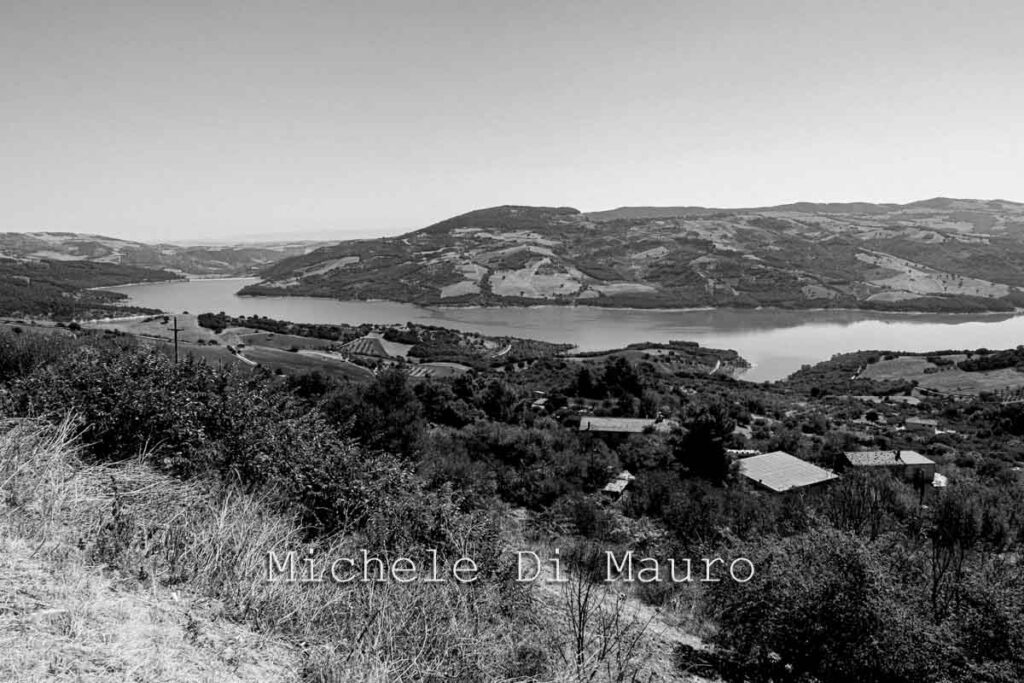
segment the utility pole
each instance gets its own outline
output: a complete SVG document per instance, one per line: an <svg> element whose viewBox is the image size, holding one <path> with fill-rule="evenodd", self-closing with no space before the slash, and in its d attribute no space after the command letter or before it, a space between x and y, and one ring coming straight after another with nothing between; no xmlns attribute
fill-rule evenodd
<svg viewBox="0 0 1024 683"><path fill-rule="evenodd" d="M178 327L177 318L176 315L173 320L174 325L172 329L173 333L174 345L174 361L177 365L179 356L178 349L178 333L182 329Z"/></svg>

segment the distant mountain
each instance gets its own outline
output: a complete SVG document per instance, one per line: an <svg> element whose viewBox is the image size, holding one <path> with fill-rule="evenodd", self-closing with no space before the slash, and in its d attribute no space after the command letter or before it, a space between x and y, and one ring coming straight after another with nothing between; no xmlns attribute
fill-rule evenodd
<svg viewBox="0 0 1024 683"><path fill-rule="evenodd" d="M167 244L148 244L95 235L57 232L33 232L29 233L0 233L0 258L28 262L51 261L84 261L164 270L197 275L248 275L280 259L306 253L324 243L299 241L250 244L190 246Z"/></svg>
<svg viewBox="0 0 1024 683"><path fill-rule="evenodd" d="M571 208L503 206L466 213L400 237L347 241L282 260L260 271L263 281L242 291L254 295L308 295L348 299L386 299L427 304L480 305L580 304L627 307L771 306L797 308L828 307L932 311L1006 311L1024 305L1024 205L1012 202L938 198L904 205L859 203L839 204L800 203L775 207L743 209L629 207L587 214Z"/></svg>

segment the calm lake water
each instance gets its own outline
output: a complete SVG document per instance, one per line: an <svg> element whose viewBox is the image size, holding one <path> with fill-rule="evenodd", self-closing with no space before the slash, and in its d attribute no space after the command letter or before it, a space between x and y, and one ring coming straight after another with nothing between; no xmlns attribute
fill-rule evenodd
<svg viewBox="0 0 1024 683"><path fill-rule="evenodd" d="M424 323L477 332L576 344L581 350L610 349L641 341L691 340L710 347L735 349L754 366L742 376L755 381L781 379L803 365L827 359L836 353L865 349L920 351L943 349L1008 348L1024 343L1024 316L997 315L885 314L849 311L714 310L702 311L623 310L580 307L488 308L428 308L393 302L338 301L311 297L238 297L235 292L256 279L218 279L123 286L110 289L129 295L131 303L175 313L223 312L234 315L257 315L303 323Z"/></svg>

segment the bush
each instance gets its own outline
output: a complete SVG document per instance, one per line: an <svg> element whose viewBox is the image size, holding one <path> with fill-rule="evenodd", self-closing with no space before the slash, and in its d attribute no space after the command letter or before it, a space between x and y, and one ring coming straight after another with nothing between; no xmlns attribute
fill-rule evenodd
<svg viewBox="0 0 1024 683"><path fill-rule="evenodd" d="M135 350L120 350L82 344L71 353L20 378L12 387L10 400L17 413L58 419L71 410L82 428L89 458L95 461L122 461L144 454L159 469L185 479L205 474L237 483L249 491L266 490L301 513L304 523L323 531L364 522L372 507L381 505L409 484L409 474L389 455L377 452L365 453L328 422L323 414L288 391L286 386L257 373L226 367L215 367L190 357L176 364L162 354Z"/></svg>
<svg viewBox="0 0 1024 683"><path fill-rule="evenodd" d="M757 680L799 681L804 680L850 683L895 679L880 656L878 636L882 626L880 603L885 592L879 560L867 546L856 537L832 530L817 530L770 545L750 548L749 557L757 571L749 583L726 581L714 585L710 593L712 614L718 629L713 639L718 645L733 651L744 677ZM903 636L912 641L912 633Z"/></svg>

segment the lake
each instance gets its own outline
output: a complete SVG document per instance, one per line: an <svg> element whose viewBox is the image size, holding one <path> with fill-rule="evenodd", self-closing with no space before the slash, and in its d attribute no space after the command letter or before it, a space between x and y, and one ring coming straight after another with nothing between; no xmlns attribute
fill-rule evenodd
<svg viewBox="0 0 1024 683"><path fill-rule="evenodd" d="M642 341L690 340L711 347L735 349L754 366L742 376L753 381L781 379L806 364L827 359L836 353L865 349L920 351L944 349L1009 348L1024 343L1024 316L1007 315L891 314L854 311L710 310L648 310L545 306L526 308L430 308L395 302L340 301L309 297L238 297L235 292L257 279L240 278L232 279L204 279L108 288L128 295L132 304L177 313L223 312L233 315L255 315L306 323L423 323L482 333L573 343L583 350L611 349Z"/></svg>

